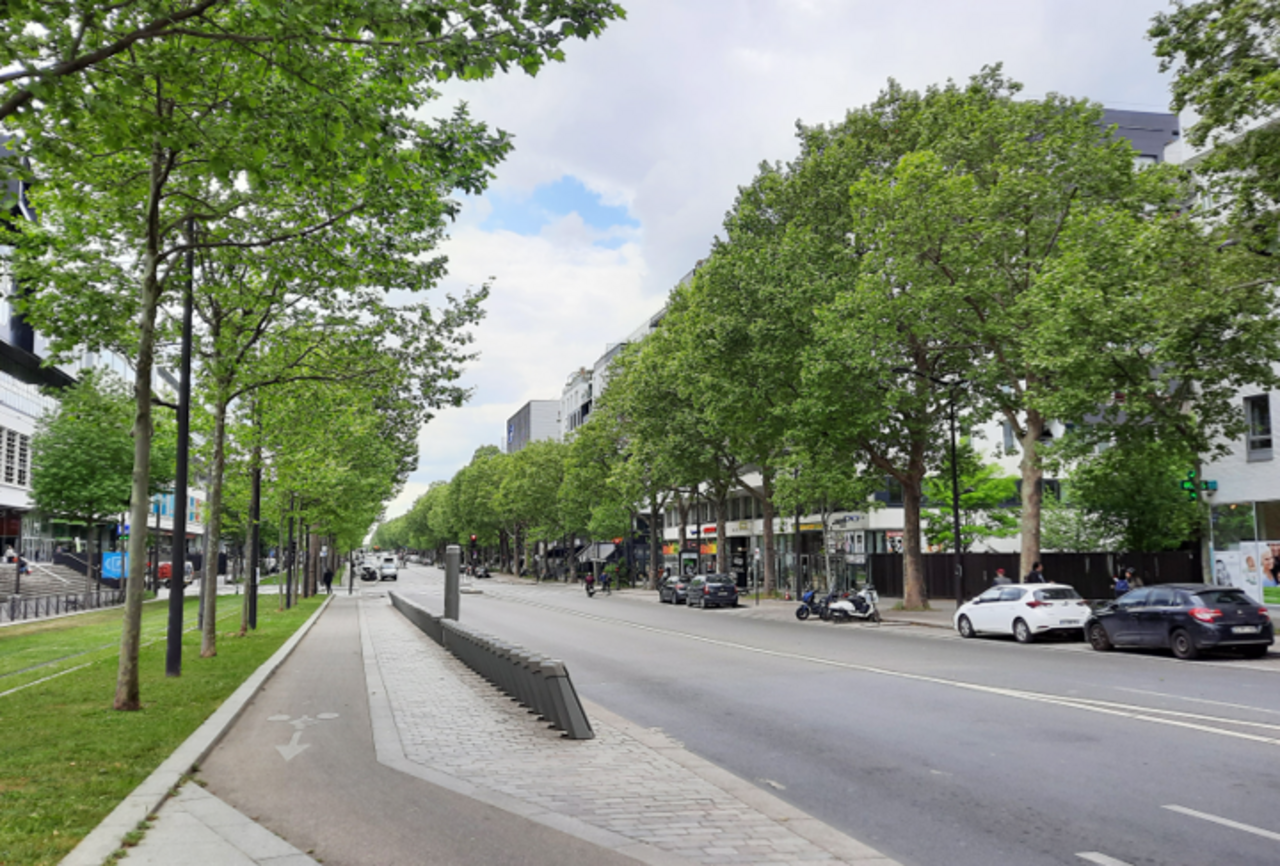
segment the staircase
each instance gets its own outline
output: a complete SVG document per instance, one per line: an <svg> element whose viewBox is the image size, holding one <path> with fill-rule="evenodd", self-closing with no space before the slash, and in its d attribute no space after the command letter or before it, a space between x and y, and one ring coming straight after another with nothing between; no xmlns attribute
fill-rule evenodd
<svg viewBox="0 0 1280 866"><path fill-rule="evenodd" d="M85 592L96 588L85 576L66 566L49 563L28 561L31 573L22 576L20 583L20 595L26 597ZM0 599L7 598L13 594L16 576L16 564L0 562Z"/></svg>

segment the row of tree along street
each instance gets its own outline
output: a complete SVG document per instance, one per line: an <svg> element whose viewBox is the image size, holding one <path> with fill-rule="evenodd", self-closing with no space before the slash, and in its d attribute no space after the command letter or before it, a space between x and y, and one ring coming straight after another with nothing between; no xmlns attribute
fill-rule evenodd
<svg viewBox="0 0 1280 866"><path fill-rule="evenodd" d="M440 119L424 119L437 81L482 79L514 67L534 75L544 62L561 60L564 40L596 36L623 11L607 0L554 0L534 5L447 0L426 4L333 0L303 4L274 0L126 0L107 11L87 0L18 5L0 21L1 123L17 134L5 170L28 181L38 221L8 225L24 316L50 338L53 359L73 358L82 350L115 349L133 362L130 525L146 526L153 481L154 432L165 401L153 389L153 373L171 353L181 322L175 308L185 297L195 310L199 410L205 417L211 543L217 543L232 507L243 515L249 472L264 472L278 513L286 499L312 529L352 547L415 463L417 431L436 409L465 399L457 380L486 288L430 306L414 297L438 283L446 265L435 249L458 205L450 196L481 191L511 146L508 136L470 118L463 107ZM129 538L130 568L115 707L139 708L137 662L147 536L136 530ZM202 656L216 652L216 593L206 599Z"/></svg>
<svg viewBox="0 0 1280 866"><path fill-rule="evenodd" d="M738 197L711 252L690 280L675 289L657 332L622 354L589 422L566 447L540 442L506 458L486 448L448 483L433 487L382 539L424 548L476 536L491 545L505 532L519 544L580 534L600 539L626 534L635 511L650 514L653 578L657 578L660 513L671 504L684 513L694 495L719 503L718 549L725 550L725 501L742 490L760 502L763 519L765 592L776 587L773 518L801 506L861 502L892 478L904 492L905 605L923 605L921 516L927 480L944 464L949 411L958 412L962 427L996 417L1012 427L1019 447L1021 567L1026 573L1042 550L1043 482L1047 466L1084 480L1076 492L1081 518L1066 522L1136 547L1176 545L1198 532L1204 515L1179 501L1178 480L1244 432L1238 389L1274 386L1280 343L1276 310L1275 149L1247 152L1265 163L1243 177L1237 152L1207 164L1195 178L1174 166L1137 167L1131 146L1102 125L1100 105L1071 97L1019 100L1019 86L992 66L969 80L913 92L891 82L878 99L830 125L798 127L800 155L788 164L765 164ZM1180 12L1156 22L1159 53L1186 52L1203 23ZM1213 77L1197 80L1187 59L1176 93L1178 104L1212 100ZM1226 125L1267 106L1257 101L1213 122ZM1071 434L1046 444L1049 420L1066 423ZM1213 127L1195 128L1189 137L1202 141Z"/></svg>

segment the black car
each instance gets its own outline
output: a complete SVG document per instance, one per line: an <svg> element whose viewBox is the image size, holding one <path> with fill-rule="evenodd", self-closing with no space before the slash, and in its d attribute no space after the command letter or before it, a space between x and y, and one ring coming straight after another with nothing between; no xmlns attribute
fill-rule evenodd
<svg viewBox="0 0 1280 866"><path fill-rule="evenodd" d="M687 589L691 577L672 575L664 580L659 587L659 602L675 604L687 601Z"/></svg>
<svg viewBox="0 0 1280 866"><path fill-rule="evenodd" d="M736 607L738 603L738 593L734 576L729 574L708 574L694 576L686 588L688 606L701 608L725 606Z"/></svg>
<svg viewBox="0 0 1280 866"><path fill-rule="evenodd" d="M1085 623L1085 635L1095 650L1106 651L1114 647L1169 648L1179 659L1193 659L1206 650L1237 649L1252 658L1263 657L1274 640L1273 626L1267 610L1238 588L1198 584L1169 584L1136 589L1097 608Z"/></svg>

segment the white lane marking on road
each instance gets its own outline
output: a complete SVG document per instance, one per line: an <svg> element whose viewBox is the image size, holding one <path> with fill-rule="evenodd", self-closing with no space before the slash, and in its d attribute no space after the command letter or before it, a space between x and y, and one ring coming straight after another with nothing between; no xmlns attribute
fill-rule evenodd
<svg viewBox="0 0 1280 866"><path fill-rule="evenodd" d="M1280 715L1280 711L1256 707L1248 705L1197 698L1171 694L1156 691L1123 687L1114 687L1120 691L1163 697L1191 702L1201 703L1238 709L1243 709L1266 714Z"/></svg>
<svg viewBox="0 0 1280 866"><path fill-rule="evenodd" d="M1276 841L1280 841L1280 833L1253 826L1222 817L1202 812L1178 805L1166 805L1162 808L1181 814L1200 819Z"/></svg>
<svg viewBox="0 0 1280 866"><path fill-rule="evenodd" d="M1229 730L1177 719L1148 715L1152 713L1192 718L1196 715L1136 705L1129 705L1026 691L887 669L753 646L660 627L650 626L624 620L521 599L520 604L546 609L612 625L623 625L642 631L679 637L711 645L774 657L791 659L825 666L870 673L913 681L949 686L970 691L1059 706L1233 738L1280 747L1280 738ZM1272 727L1263 723L1246 722L1235 720L1219 720L1232 725Z"/></svg>
<svg viewBox="0 0 1280 866"><path fill-rule="evenodd" d="M1131 864L1098 852L1083 852L1075 854L1077 857L1100 866L1131 866Z"/></svg>
<svg viewBox="0 0 1280 866"><path fill-rule="evenodd" d="M305 714L297 718L293 718L286 714L277 714L268 717L267 721L278 722L286 722L294 728L294 732L288 744L274 746L283 758L288 762L308 748L310 744L299 743L303 732L307 728L325 721L338 718L339 714L330 712L318 713L315 717Z"/></svg>

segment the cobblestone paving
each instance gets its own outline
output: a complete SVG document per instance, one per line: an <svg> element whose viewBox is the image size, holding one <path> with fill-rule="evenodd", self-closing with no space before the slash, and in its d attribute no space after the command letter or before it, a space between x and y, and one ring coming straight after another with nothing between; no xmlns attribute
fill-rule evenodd
<svg viewBox="0 0 1280 866"><path fill-rule="evenodd" d="M625 732L593 718L596 739L584 741L565 740L412 627L381 599L364 601L366 620L406 757L413 762L686 858L703 864L725 864L837 862L832 854Z"/></svg>

